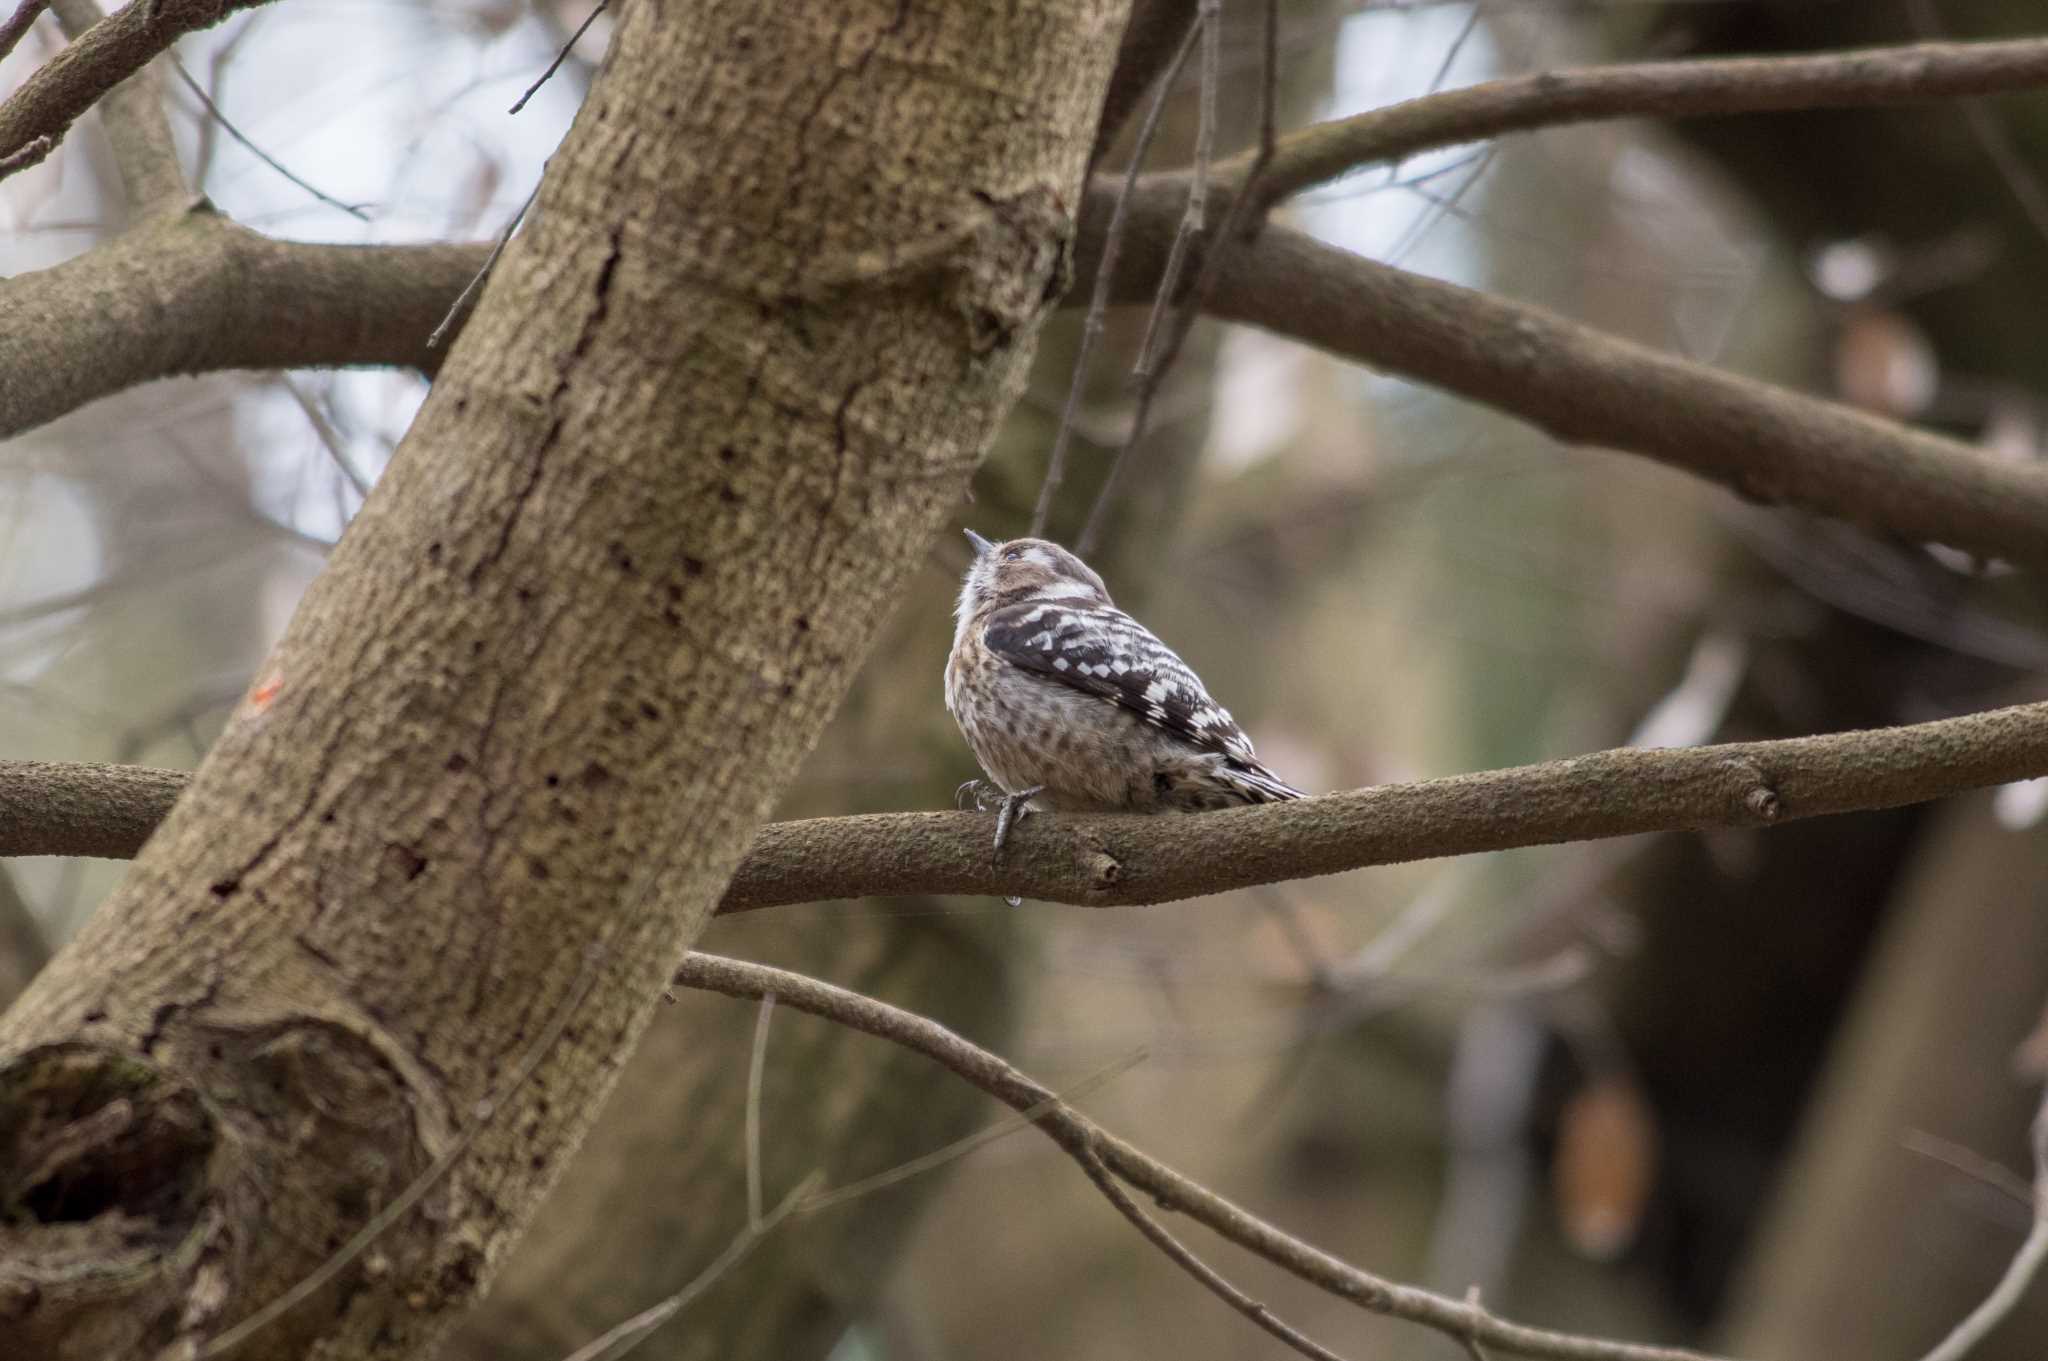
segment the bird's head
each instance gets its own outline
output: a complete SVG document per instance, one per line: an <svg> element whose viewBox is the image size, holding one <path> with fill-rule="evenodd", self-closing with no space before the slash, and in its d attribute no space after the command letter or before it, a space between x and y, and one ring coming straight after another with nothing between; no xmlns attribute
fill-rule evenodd
<svg viewBox="0 0 2048 1361"><path fill-rule="evenodd" d="M1107 605L1112 604L1101 577L1078 557L1057 545L1043 539L1021 538L999 543L990 541L969 529L965 532L977 553L966 574L959 601L958 616L964 621L991 609L1026 602Z"/></svg>

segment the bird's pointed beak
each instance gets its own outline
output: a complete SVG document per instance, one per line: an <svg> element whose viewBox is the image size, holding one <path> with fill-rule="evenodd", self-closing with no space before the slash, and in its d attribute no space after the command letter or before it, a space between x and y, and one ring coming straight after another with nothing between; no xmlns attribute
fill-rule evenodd
<svg viewBox="0 0 2048 1361"><path fill-rule="evenodd" d="M971 529L964 529L964 533L974 548L977 558L985 556L997 546L992 542Z"/></svg>

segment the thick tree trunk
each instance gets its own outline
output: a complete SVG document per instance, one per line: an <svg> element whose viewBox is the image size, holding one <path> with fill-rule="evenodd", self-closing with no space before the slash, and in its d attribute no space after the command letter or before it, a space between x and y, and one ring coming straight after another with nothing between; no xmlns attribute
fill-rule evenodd
<svg viewBox="0 0 2048 1361"><path fill-rule="evenodd" d="M603 74L412 432L199 775L116 894L0 1023L0 1354L140 1357L208 1337L289 1289L463 1137L475 1143L375 1245L237 1355L406 1357L429 1345L473 1301L580 1137L755 826L796 766L1011 399L1057 278L1122 12L1114 0L971 6L629 6Z"/></svg>

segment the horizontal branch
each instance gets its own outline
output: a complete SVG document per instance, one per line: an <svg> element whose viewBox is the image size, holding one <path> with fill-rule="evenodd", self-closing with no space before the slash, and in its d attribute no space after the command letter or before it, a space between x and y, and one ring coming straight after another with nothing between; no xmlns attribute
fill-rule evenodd
<svg viewBox="0 0 2048 1361"><path fill-rule="evenodd" d="M1995 461L1969 445L1609 336L1540 309L1401 271L1274 225L1220 263L1208 301L1209 312L1451 391L1529 421L1563 440L1635 453L1714 480L1752 498L1834 515L1882 532L2033 562L2048 553L2048 465ZM440 355L424 341L487 254L486 245L330 246L273 241L202 210L147 225L63 265L0 282L0 438L17 433L145 379L220 369L378 364L432 368ZM1133 195L1116 300L1149 300L1180 217L1179 191L1171 182L1149 181ZM1098 181L1084 208L1079 268L1092 271L1116 190Z"/></svg>
<svg viewBox="0 0 2048 1361"><path fill-rule="evenodd" d="M1022 821L998 864L991 859L992 817L954 812L882 814L779 822L762 826L721 901L720 912L875 895L957 893L1103 906L1159 903L1234 889L1421 859L1652 832L1721 827L1762 827L1822 815L1894 807L2024 778L2048 776L2048 702L1913 725L1780 740L1677 749L1614 749L1577 758L1186 817L1040 815ZM186 778L174 772L88 764L0 762L0 856L53 854L121 857L134 854Z"/></svg>
<svg viewBox="0 0 2048 1361"><path fill-rule="evenodd" d="M1806 55L1668 61L1533 73L1435 93L1312 126L1282 139L1258 186L1262 206L1367 165L1403 159L1420 152L1537 128L1629 116L1668 118L1894 105L2032 89L2048 84L2048 38L1972 43L1936 42ZM1242 184L1253 155L1248 152L1217 167L1226 181Z"/></svg>
<svg viewBox="0 0 2048 1361"><path fill-rule="evenodd" d="M264 0L130 0L129 4L86 29L27 78L0 106L0 159L43 136L61 139L78 117L185 34L215 25L239 10L253 7Z"/></svg>
<svg viewBox="0 0 2048 1361"><path fill-rule="evenodd" d="M43 855L130 858L139 850L190 780L188 772L128 765L29 761L0 761L0 842L12 848L0 853L12 856Z"/></svg>
<svg viewBox="0 0 2048 1361"><path fill-rule="evenodd" d="M1433 1328L1451 1336L1519 1355L1586 1361L1712 1361L1701 1352L1612 1341L1514 1324L1479 1306L1369 1274L1289 1234L1101 1128L1000 1057L969 1042L932 1020L816 979L772 967L692 951L674 978L677 985L751 1000L773 995L777 1002L893 1042L925 1055L1018 1111L1029 1113L1034 1123L1087 1169L1095 1161L1153 1198L1161 1208L1180 1213L1303 1280L1367 1310Z"/></svg>
<svg viewBox="0 0 2048 1361"><path fill-rule="evenodd" d="M2028 561L2048 556L2048 466L1992 460L1970 445L1614 338L1542 310L1398 270L1274 226L1220 263L1208 299L1209 312L1456 393L1529 421L1563 440L1636 453L1720 482L1749 497L1839 516L1877 531ZM68 264L0 282L0 437L21 432L92 399L148 379L223 368L435 363L423 340L484 259L487 246L337 247L275 242L201 211L135 231ZM1889 53L1734 63L1738 68L1792 73L1767 87L1783 92L1815 62L1890 73L1844 90L1981 89L2030 71L2036 43L1937 45L1909 61ZM1115 300L1138 303L1152 297L1181 215L1183 186L1175 175L1145 180L1133 197ZM1091 276L1119 183L1099 178L1086 196L1076 261L1080 277ZM1624 90L1671 79L1683 62L1581 74ZM1443 116L1431 136L1468 125Z"/></svg>
<svg viewBox="0 0 2048 1361"><path fill-rule="evenodd" d="M409 366L432 372L444 352L427 348L427 338L486 257L488 245L354 246L284 242L247 230L203 207L150 220L63 264L0 281L0 439L21 433L95 400L147 380L224 370L363 365Z"/></svg>
<svg viewBox="0 0 2048 1361"><path fill-rule="evenodd" d="M8 18L0 21L0 62L12 53L19 42L31 29L36 21L47 7L48 0L14 0L15 6Z"/></svg>
<svg viewBox="0 0 2048 1361"><path fill-rule="evenodd" d="M1316 241L1298 231L1272 225L1249 248L1233 249L1220 264L1206 310L1219 319L1253 325L1337 355L1446 390L1527 421L1561 441L1632 453L1715 481L1754 501L1809 510L1912 541L1931 541L2033 564L2048 558L2048 463L2000 461L1971 445L1621 339L1543 309L1412 273ZM1132 207L1116 297L1127 302L1148 298L1178 217L1179 191L1164 185L1141 185Z"/></svg>

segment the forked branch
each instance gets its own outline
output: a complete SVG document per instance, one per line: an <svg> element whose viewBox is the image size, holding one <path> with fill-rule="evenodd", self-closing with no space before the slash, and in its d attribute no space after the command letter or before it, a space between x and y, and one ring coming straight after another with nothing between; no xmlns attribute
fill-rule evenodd
<svg viewBox="0 0 2048 1361"><path fill-rule="evenodd" d="M73 41L40 67L0 105L0 159L44 135L60 141L78 117L185 34L215 25L240 9L253 8L264 0L130 0L129 4L79 32Z"/></svg>
<svg viewBox="0 0 2048 1361"><path fill-rule="evenodd" d="M1471 1302L1459 1300L1375 1276L1300 1240L1104 1130L998 1056L967 1041L932 1020L807 976L693 951L675 976L675 984L752 1000L771 995L780 1003L891 1041L929 1057L1018 1111L1034 1111L1033 1122L1087 1171L1097 1164L1152 1198L1162 1209L1178 1212L1309 1283L1376 1313L1413 1322L1505 1353L1582 1361L1714 1361L1702 1352L1586 1337L1512 1323Z"/></svg>

